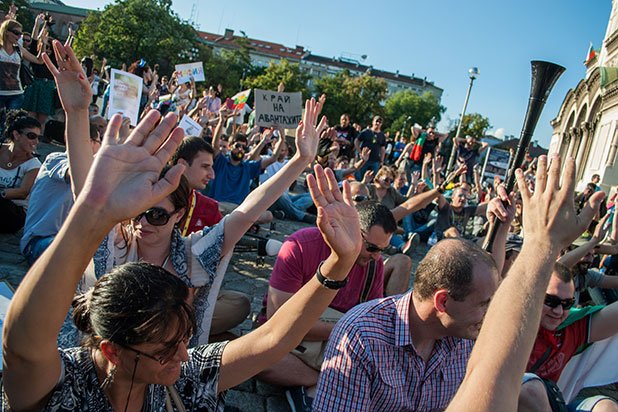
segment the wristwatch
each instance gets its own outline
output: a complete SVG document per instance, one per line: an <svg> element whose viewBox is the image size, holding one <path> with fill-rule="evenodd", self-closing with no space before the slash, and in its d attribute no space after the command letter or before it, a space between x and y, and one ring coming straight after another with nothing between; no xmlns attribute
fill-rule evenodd
<svg viewBox="0 0 618 412"><path fill-rule="evenodd" d="M334 290L337 290L342 288L346 285L348 281L348 277L340 281L338 281L326 278L322 275L320 270L322 265L324 262L323 260L318 267L316 271L316 277L319 282L326 288Z"/></svg>

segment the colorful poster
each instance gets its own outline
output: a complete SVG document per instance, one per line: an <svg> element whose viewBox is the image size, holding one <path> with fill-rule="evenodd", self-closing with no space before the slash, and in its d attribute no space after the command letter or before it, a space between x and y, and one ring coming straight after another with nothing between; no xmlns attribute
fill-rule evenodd
<svg viewBox="0 0 618 412"><path fill-rule="evenodd" d="M263 127L280 127L292 129L297 127L302 118L302 96L301 92L290 93L284 92L279 92L256 89L255 94L256 125Z"/></svg>
<svg viewBox="0 0 618 412"><path fill-rule="evenodd" d="M178 126L184 130L186 136L201 136L203 128L200 124L190 117L185 114L182 118Z"/></svg>
<svg viewBox="0 0 618 412"><path fill-rule="evenodd" d="M181 84L189 82L192 76L195 82L201 82L205 81L204 71L202 62L193 62L195 63L190 63L175 65L175 68L177 75L178 84Z"/></svg>
<svg viewBox="0 0 618 412"><path fill-rule="evenodd" d="M114 114L119 113L131 120L131 125L136 126L139 119L139 111L143 85L143 81L141 77L120 70L112 69L111 75L109 105L107 114L108 120Z"/></svg>

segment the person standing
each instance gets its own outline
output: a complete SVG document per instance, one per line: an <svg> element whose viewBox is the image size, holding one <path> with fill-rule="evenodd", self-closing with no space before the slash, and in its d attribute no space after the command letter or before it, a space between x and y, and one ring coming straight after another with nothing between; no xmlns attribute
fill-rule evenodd
<svg viewBox="0 0 618 412"><path fill-rule="evenodd" d="M355 149L358 154L364 147L368 147L371 151L368 161L356 172L356 179L361 181L366 171L371 170L375 173L384 162L386 151L386 138L383 132L381 131L383 120L380 116L374 116L371 129L370 127L362 131L355 140Z"/></svg>

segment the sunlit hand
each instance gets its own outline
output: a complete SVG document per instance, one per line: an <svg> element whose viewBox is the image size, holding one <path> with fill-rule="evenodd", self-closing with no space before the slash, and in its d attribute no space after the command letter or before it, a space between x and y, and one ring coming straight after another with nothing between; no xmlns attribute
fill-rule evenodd
<svg viewBox="0 0 618 412"><path fill-rule="evenodd" d="M303 119L296 129L295 138L296 146L298 155L309 161L314 159L316 155L320 136L322 132L327 126L327 122L326 117L322 116L319 126L317 123L320 107L313 97L311 100L307 100L305 106L305 110L303 114Z"/></svg>
<svg viewBox="0 0 618 412"><path fill-rule="evenodd" d="M63 109L67 112L87 110L92 100L92 93L90 85L83 71L82 67L70 46L64 46L58 41L54 39L53 46L58 66L56 68L46 53L43 53L42 57L47 67L54 77L57 87Z"/></svg>
<svg viewBox="0 0 618 412"><path fill-rule="evenodd" d="M314 167L315 175L308 175L307 181L312 198L318 210L317 225L324 239L334 254L341 258L356 260L362 246L362 239L358 214L352 200L349 182L343 181L343 196L333 172L329 169L323 170L319 164ZM348 276L346 272L342 277Z"/></svg>

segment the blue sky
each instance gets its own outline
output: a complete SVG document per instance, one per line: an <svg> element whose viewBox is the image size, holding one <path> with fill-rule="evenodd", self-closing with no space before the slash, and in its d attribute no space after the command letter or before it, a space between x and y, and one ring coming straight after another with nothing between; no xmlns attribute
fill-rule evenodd
<svg viewBox="0 0 618 412"><path fill-rule="evenodd" d="M575 87L586 71L583 63L590 41L596 49L601 47L611 10L611 0L476 0L384 1L378 2L342 0L287 1L262 0L258 2L246 0L227 1L175 0L172 7L181 17L189 20L194 3L197 11L197 22L201 30L220 33L226 28L245 31L249 37L282 43L288 46L303 45L316 54L331 57L343 55L368 55L366 63L378 68L424 77L444 89L442 104L448 108L440 125L443 130L451 120L459 117L468 83L467 69L476 65L482 73L474 85L467 111L480 113L489 118L494 130L502 128L504 133L519 136L530 89L530 60L549 60L568 68L558 82L539 121L534 138L547 148L552 131L549 121L555 117L568 90ZM111 1L95 0L85 1L65 0L66 4L82 7L102 8Z"/></svg>

